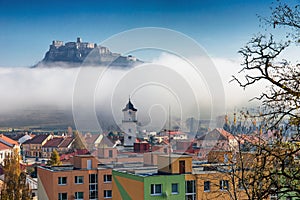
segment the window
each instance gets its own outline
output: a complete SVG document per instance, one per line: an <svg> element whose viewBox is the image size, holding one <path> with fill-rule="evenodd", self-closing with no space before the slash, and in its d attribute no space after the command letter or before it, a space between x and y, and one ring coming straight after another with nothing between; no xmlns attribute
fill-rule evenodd
<svg viewBox="0 0 300 200"><path fill-rule="evenodd" d="M105 175L104 176L104 181L105 183L112 182L112 175L107 174Z"/></svg>
<svg viewBox="0 0 300 200"><path fill-rule="evenodd" d="M204 181L204 191L206 192L210 191L210 181Z"/></svg>
<svg viewBox="0 0 300 200"><path fill-rule="evenodd" d="M229 190L229 184L228 180L220 180L220 190Z"/></svg>
<svg viewBox="0 0 300 200"><path fill-rule="evenodd" d="M179 172L180 174L185 173L185 162L186 161L182 160L180 161L179 162Z"/></svg>
<svg viewBox="0 0 300 200"><path fill-rule="evenodd" d="M83 200L84 198L84 193L82 192L75 192L75 200Z"/></svg>
<svg viewBox="0 0 300 200"><path fill-rule="evenodd" d="M109 150L109 158L112 158L113 156L113 151L111 150Z"/></svg>
<svg viewBox="0 0 300 200"><path fill-rule="evenodd" d="M172 183L172 194L178 194L178 183Z"/></svg>
<svg viewBox="0 0 300 200"><path fill-rule="evenodd" d="M82 176L75 176L75 183L78 184L83 184L84 182L83 183L84 177Z"/></svg>
<svg viewBox="0 0 300 200"><path fill-rule="evenodd" d="M98 179L97 174L89 174L89 198L90 200L94 200L98 199Z"/></svg>
<svg viewBox="0 0 300 200"><path fill-rule="evenodd" d="M58 200L67 200L67 193L58 193Z"/></svg>
<svg viewBox="0 0 300 200"><path fill-rule="evenodd" d="M87 169L91 169L92 167L92 160L87 160Z"/></svg>
<svg viewBox="0 0 300 200"><path fill-rule="evenodd" d="M104 198L112 198L112 190L104 190Z"/></svg>
<svg viewBox="0 0 300 200"><path fill-rule="evenodd" d="M67 177L58 177L58 185L66 185L67 183Z"/></svg>
<svg viewBox="0 0 300 200"><path fill-rule="evenodd" d="M162 185L160 184L151 184L151 195L161 195L162 193Z"/></svg>
<svg viewBox="0 0 300 200"><path fill-rule="evenodd" d="M196 198L196 191L195 180L189 180L187 181L186 182L186 200L195 200Z"/></svg>

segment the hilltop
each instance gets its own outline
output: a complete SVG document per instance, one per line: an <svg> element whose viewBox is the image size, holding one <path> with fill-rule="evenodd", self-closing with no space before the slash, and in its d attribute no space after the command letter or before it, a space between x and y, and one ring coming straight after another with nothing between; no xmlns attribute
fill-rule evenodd
<svg viewBox="0 0 300 200"><path fill-rule="evenodd" d="M122 67L130 67L139 64L144 63L131 55L127 56L123 56L120 54L111 52L107 47L101 46L96 45L98 44L87 42L82 42L82 38L78 37L76 42L69 42L65 43L62 41L54 40L50 46L44 57L42 61L33 67L76 67L84 65L100 66L109 66L107 65Z"/></svg>

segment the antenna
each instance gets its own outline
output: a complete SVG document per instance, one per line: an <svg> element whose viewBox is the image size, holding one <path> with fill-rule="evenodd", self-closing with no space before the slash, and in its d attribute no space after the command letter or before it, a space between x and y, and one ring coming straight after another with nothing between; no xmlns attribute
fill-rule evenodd
<svg viewBox="0 0 300 200"><path fill-rule="evenodd" d="M169 129L168 133L169 141L169 153L168 151L169 155L169 170L171 173L171 133L170 135L171 129L171 109L169 104Z"/></svg>

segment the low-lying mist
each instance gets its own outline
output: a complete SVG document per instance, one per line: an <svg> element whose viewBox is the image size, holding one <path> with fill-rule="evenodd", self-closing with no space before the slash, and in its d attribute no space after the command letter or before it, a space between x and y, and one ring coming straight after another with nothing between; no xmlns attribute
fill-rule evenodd
<svg viewBox="0 0 300 200"><path fill-rule="evenodd" d="M61 124L72 125L74 113L76 123L85 128L98 129L93 117L96 116L101 128L106 129L116 124L120 124L122 119L122 110L128 102L129 97L134 105L138 110L137 115L142 127L149 130L158 130L164 127L170 114L174 123L180 123L191 117L206 119L211 119L237 107L246 106L249 99L255 95L255 90L246 93L235 84L228 83L232 74L236 73L239 68L238 62L220 58L212 60L220 74L223 85L220 86L220 92L225 94L224 98L212 100L214 91L210 91L210 84L215 81L207 81L203 75L187 62L172 55L164 53L152 62L140 65L133 68L107 67L103 66L95 67L68 68L59 66L50 68L9 68L4 67L0 68L0 90L1 94L0 103L0 126L26 126L48 124ZM210 78L219 79L218 75L213 74Z"/></svg>

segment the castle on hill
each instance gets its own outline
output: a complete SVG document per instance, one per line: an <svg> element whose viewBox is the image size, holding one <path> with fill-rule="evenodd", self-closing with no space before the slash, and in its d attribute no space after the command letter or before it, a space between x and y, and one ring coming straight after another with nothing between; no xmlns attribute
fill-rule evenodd
<svg viewBox="0 0 300 200"><path fill-rule="evenodd" d="M75 42L70 42L64 43L63 41L55 40L51 44L49 49L46 53L44 59L40 63L50 66L53 64L62 63L77 65L85 64L94 65L104 65L123 66L123 67L136 65L143 62L130 55L128 56L123 56L120 54L111 52L107 47L96 45L98 44L87 42L83 42L79 36Z"/></svg>

